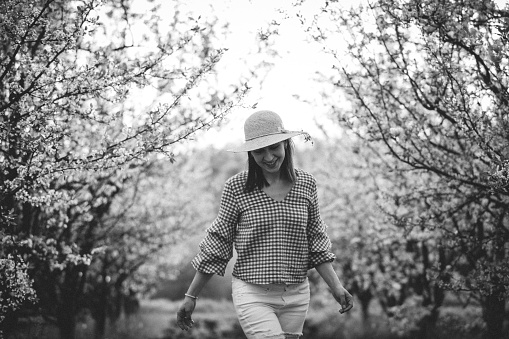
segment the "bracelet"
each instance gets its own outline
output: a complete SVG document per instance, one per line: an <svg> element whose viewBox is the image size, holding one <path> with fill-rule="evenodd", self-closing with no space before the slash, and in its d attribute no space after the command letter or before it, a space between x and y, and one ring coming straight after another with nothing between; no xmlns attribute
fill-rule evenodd
<svg viewBox="0 0 509 339"><path fill-rule="evenodd" d="M185 296L189 297L196 300L199 298L196 296L195 296L185 293Z"/></svg>

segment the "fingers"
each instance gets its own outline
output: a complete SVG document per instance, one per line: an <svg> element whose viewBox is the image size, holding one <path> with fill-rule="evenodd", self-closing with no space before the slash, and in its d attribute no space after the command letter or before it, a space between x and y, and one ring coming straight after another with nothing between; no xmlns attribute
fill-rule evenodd
<svg viewBox="0 0 509 339"><path fill-rule="evenodd" d="M177 313L177 324L182 330L186 330L186 331L192 328L194 323L194 322L191 318L190 314L188 315L185 310L179 310Z"/></svg>
<svg viewBox="0 0 509 339"><path fill-rule="evenodd" d="M338 311L342 314L345 313L349 311L353 308L353 299L352 297L349 293L345 295L344 298L342 297L341 306L342 308Z"/></svg>
<svg viewBox="0 0 509 339"><path fill-rule="evenodd" d="M340 313L342 314L347 312L349 311L353 308L353 304L350 304L345 307L341 307L343 308L339 310L339 314Z"/></svg>
<svg viewBox="0 0 509 339"><path fill-rule="evenodd" d="M177 324L182 330L186 330L186 331L192 328L194 323L194 321L190 318L182 318L184 319L179 319L177 320Z"/></svg>

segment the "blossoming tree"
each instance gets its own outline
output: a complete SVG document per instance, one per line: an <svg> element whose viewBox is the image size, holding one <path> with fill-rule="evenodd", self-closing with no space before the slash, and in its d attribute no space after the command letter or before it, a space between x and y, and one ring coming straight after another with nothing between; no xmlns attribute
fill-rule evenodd
<svg viewBox="0 0 509 339"><path fill-rule="evenodd" d="M328 1L309 26L312 35L335 60L332 74L325 75L323 100L333 108L333 113L341 123L371 145L377 144L384 148L380 158L391 159L381 168L388 173L396 173L390 193L392 203L384 207L404 236L418 235L426 249L429 262L428 279L439 288L458 291L467 291L478 297L482 305L489 338L500 338L509 288L509 182L508 57L509 11L490 1L446 1L380 0L357 10L344 10L337 5L337 1ZM342 54L336 42L341 40L346 42L349 58ZM336 101L345 92L351 104L349 108Z"/></svg>
<svg viewBox="0 0 509 339"><path fill-rule="evenodd" d="M207 127L219 120L229 111L246 90L242 84L231 84L230 90L221 90L211 73L224 52L216 38L227 32L214 15L194 17L183 1L147 2L148 7L138 8L139 2L121 1L7 0L0 3L0 245L1 265L8 268L2 276L8 280L24 278L1 285L0 322L6 328L16 320L15 310L22 306L24 299L33 300L36 291L41 314L58 325L63 338L74 338L75 315L84 307L83 296L89 282L88 266L106 248L112 252L115 246L129 246L106 236L113 226L105 221L114 199L133 183L132 179L150 166L152 154L164 154L173 162L173 147L185 140L196 131ZM143 241L150 242L150 238L158 239L169 230L144 230ZM171 239L164 237L166 245ZM138 252L132 255L147 255Z"/></svg>

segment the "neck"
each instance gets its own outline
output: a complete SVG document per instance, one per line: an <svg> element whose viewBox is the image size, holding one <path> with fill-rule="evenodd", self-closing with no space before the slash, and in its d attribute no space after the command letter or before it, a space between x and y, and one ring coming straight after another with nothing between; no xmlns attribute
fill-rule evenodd
<svg viewBox="0 0 509 339"><path fill-rule="evenodd" d="M271 173L264 172L264 176L268 183L271 185L281 180L281 171L277 171L279 172Z"/></svg>

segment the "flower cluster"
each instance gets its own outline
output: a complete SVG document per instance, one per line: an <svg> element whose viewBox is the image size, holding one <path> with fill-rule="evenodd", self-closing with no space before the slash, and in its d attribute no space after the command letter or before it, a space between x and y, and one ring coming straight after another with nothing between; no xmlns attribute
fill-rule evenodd
<svg viewBox="0 0 509 339"><path fill-rule="evenodd" d="M496 191L509 190L509 160L506 160L500 165L491 173L490 173L488 178L493 190Z"/></svg>
<svg viewBox="0 0 509 339"><path fill-rule="evenodd" d="M12 312L18 310L25 302L36 303L36 295L35 291L32 287L32 282L27 273L27 265L19 258L14 259L11 255L4 259L0 259L0 324L3 322L8 312Z"/></svg>

